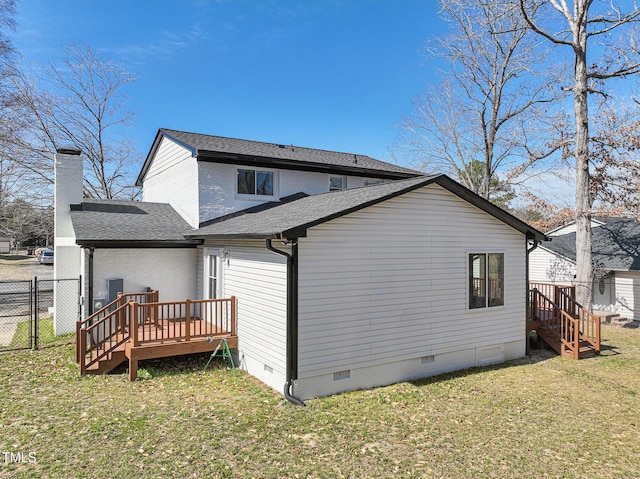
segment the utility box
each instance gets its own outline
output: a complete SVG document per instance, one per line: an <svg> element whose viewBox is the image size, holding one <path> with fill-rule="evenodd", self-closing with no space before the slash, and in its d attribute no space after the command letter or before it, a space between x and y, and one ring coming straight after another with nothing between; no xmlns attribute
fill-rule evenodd
<svg viewBox="0 0 640 479"><path fill-rule="evenodd" d="M123 284L123 278L113 278L111 279L107 279L108 297L108 302L110 303L116 300L118 293L124 293Z"/></svg>
<svg viewBox="0 0 640 479"><path fill-rule="evenodd" d="M94 313L98 311L108 304L108 303L105 298L94 298L93 301L93 308L92 313Z"/></svg>

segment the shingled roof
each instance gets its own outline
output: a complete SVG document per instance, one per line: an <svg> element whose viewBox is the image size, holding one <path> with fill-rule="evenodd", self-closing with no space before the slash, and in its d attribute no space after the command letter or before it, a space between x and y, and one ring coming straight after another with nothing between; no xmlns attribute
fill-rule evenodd
<svg viewBox="0 0 640 479"><path fill-rule="evenodd" d="M308 228L406 193L434 182L516 229L538 240L544 239L545 235L475 194L444 175L435 175L395 181L375 186L364 187L307 196L283 203L271 203L271 207L255 211L246 210L231 217L185 233L185 237L196 238L292 238L305 236Z"/></svg>
<svg viewBox="0 0 640 479"><path fill-rule="evenodd" d="M312 171L359 176L370 176L389 179L401 179L419 176L423 173L379 160L363 155L308 148L290 145L230 138L161 128L158 132L136 182L140 186L160 144L161 140L165 137L192 151L193 156L200 161L239 164L243 165Z"/></svg>
<svg viewBox="0 0 640 479"><path fill-rule="evenodd" d="M71 206L71 218L76 237L77 244L99 246L104 245L115 246L119 245L128 246L142 245L147 246L185 247L194 246L198 243L184 238L183 232L190 230L188 224L169 204L130 201L85 199L81 204Z"/></svg>
<svg viewBox="0 0 640 479"><path fill-rule="evenodd" d="M593 261L597 269L627 271L640 270L640 222L629 218L609 218L604 225L593 228L592 233L592 247ZM572 261L576 261L576 232L553 237L551 242L544 244L544 248L556 253Z"/></svg>

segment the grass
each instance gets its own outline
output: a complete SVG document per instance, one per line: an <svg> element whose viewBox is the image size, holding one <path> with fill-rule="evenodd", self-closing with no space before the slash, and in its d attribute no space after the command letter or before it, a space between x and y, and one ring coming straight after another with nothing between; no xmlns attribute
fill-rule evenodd
<svg viewBox="0 0 640 479"><path fill-rule="evenodd" d="M40 318L38 321L38 345L40 348L60 344L66 344L75 343L75 335L71 334L56 336L54 333L53 318ZM30 331L30 321L23 321L18 323L12 340L8 348L21 348L28 344Z"/></svg>
<svg viewBox="0 0 640 479"><path fill-rule="evenodd" d="M243 372L232 372L215 362L205 371L208 354L141 363L143 379L129 383L123 370L113 375L79 378L72 345L0 355L0 451L36 453L37 463L13 464L0 463L0 477L122 477L153 478L182 477L400 478L424 477L479 478L611 478L640 477L640 331L603 327L606 349L600 357L575 362L540 351L531 358L491 368L478 368L418 381L312 400L305 409L289 404L283 397Z"/></svg>

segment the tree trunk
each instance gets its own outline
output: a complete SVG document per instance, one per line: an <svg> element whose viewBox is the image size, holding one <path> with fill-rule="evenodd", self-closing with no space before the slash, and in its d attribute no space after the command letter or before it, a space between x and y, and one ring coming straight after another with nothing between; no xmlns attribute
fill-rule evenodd
<svg viewBox="0 0 640 479"><path fill-rule="evenodd" d="M589 129L587 97L588 93L587 61L586 52L587 41L586 24L586 15L581 15L581 11L576 11L574 29L575 72L574 93L575 128L576 206L576 265L577 269L576 280L576 300L586 308L591 309L593 300L593 293L592 288L593 280L591 215L591 203L589 187L590 178L589 169ZM587 9L586 1L582 0L575 4L581 4L579 8Z"/></svg>

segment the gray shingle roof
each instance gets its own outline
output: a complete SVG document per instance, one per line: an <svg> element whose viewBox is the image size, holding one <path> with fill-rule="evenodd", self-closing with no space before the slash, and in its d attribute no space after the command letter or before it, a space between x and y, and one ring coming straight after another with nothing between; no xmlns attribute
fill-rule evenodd
<svg viewBox="0 0 640 479"><path fill-rule="evenodd" d="M363 155L308 148L282 144L261 142L187 132L161 128L158 132L157 136L138 177L137 184L141 183L163 135L189 149L201 160L218 161L241 164L257 160L260 165L271 164L277 168L320 169L333 172L358 173L365 176L368 172L371 176L387 176L397 178L405 178L419 176L423 173L379 160Z"/></svg>
<svg viewBox="0 0 640 479"><path fill-rule="evenodd" d="M530 234L539 239L545 238L543 234L522 222L503 210L476 195L444 175L434 175L395 181L375 186L363 187L308 196L282 204L275 204L270 208L254 212L248 211L225 220L217 222L186 233L186 237L202 238L225 237L268 238L290 238L302 236L307 228L408 192L432 183L438 184L522 232Z"/></svg>
<svg viewBox="0 0 640 479"><path fill-rule="evenodd" d="M592 229L592 242L593 260L596 267L600 269L629 271L630 270L640 270L640 223L633 219L625 218L611 218L603 225ZM576 257L575 232L563 235L553 237L551 242L545 243L544 247L575 262Z"/></svg>
<svg viewBox="0 0 640 479"><path fill-rule="evenodd" d="M78 244L93 244L99 242L120 242L127 243L146 242L150 243L161 242L177 244L192 244L184 239L183 233L191 227L169 204L130 201L85 199L81 205L73 205L71 211L71 218Z"/></svg>

